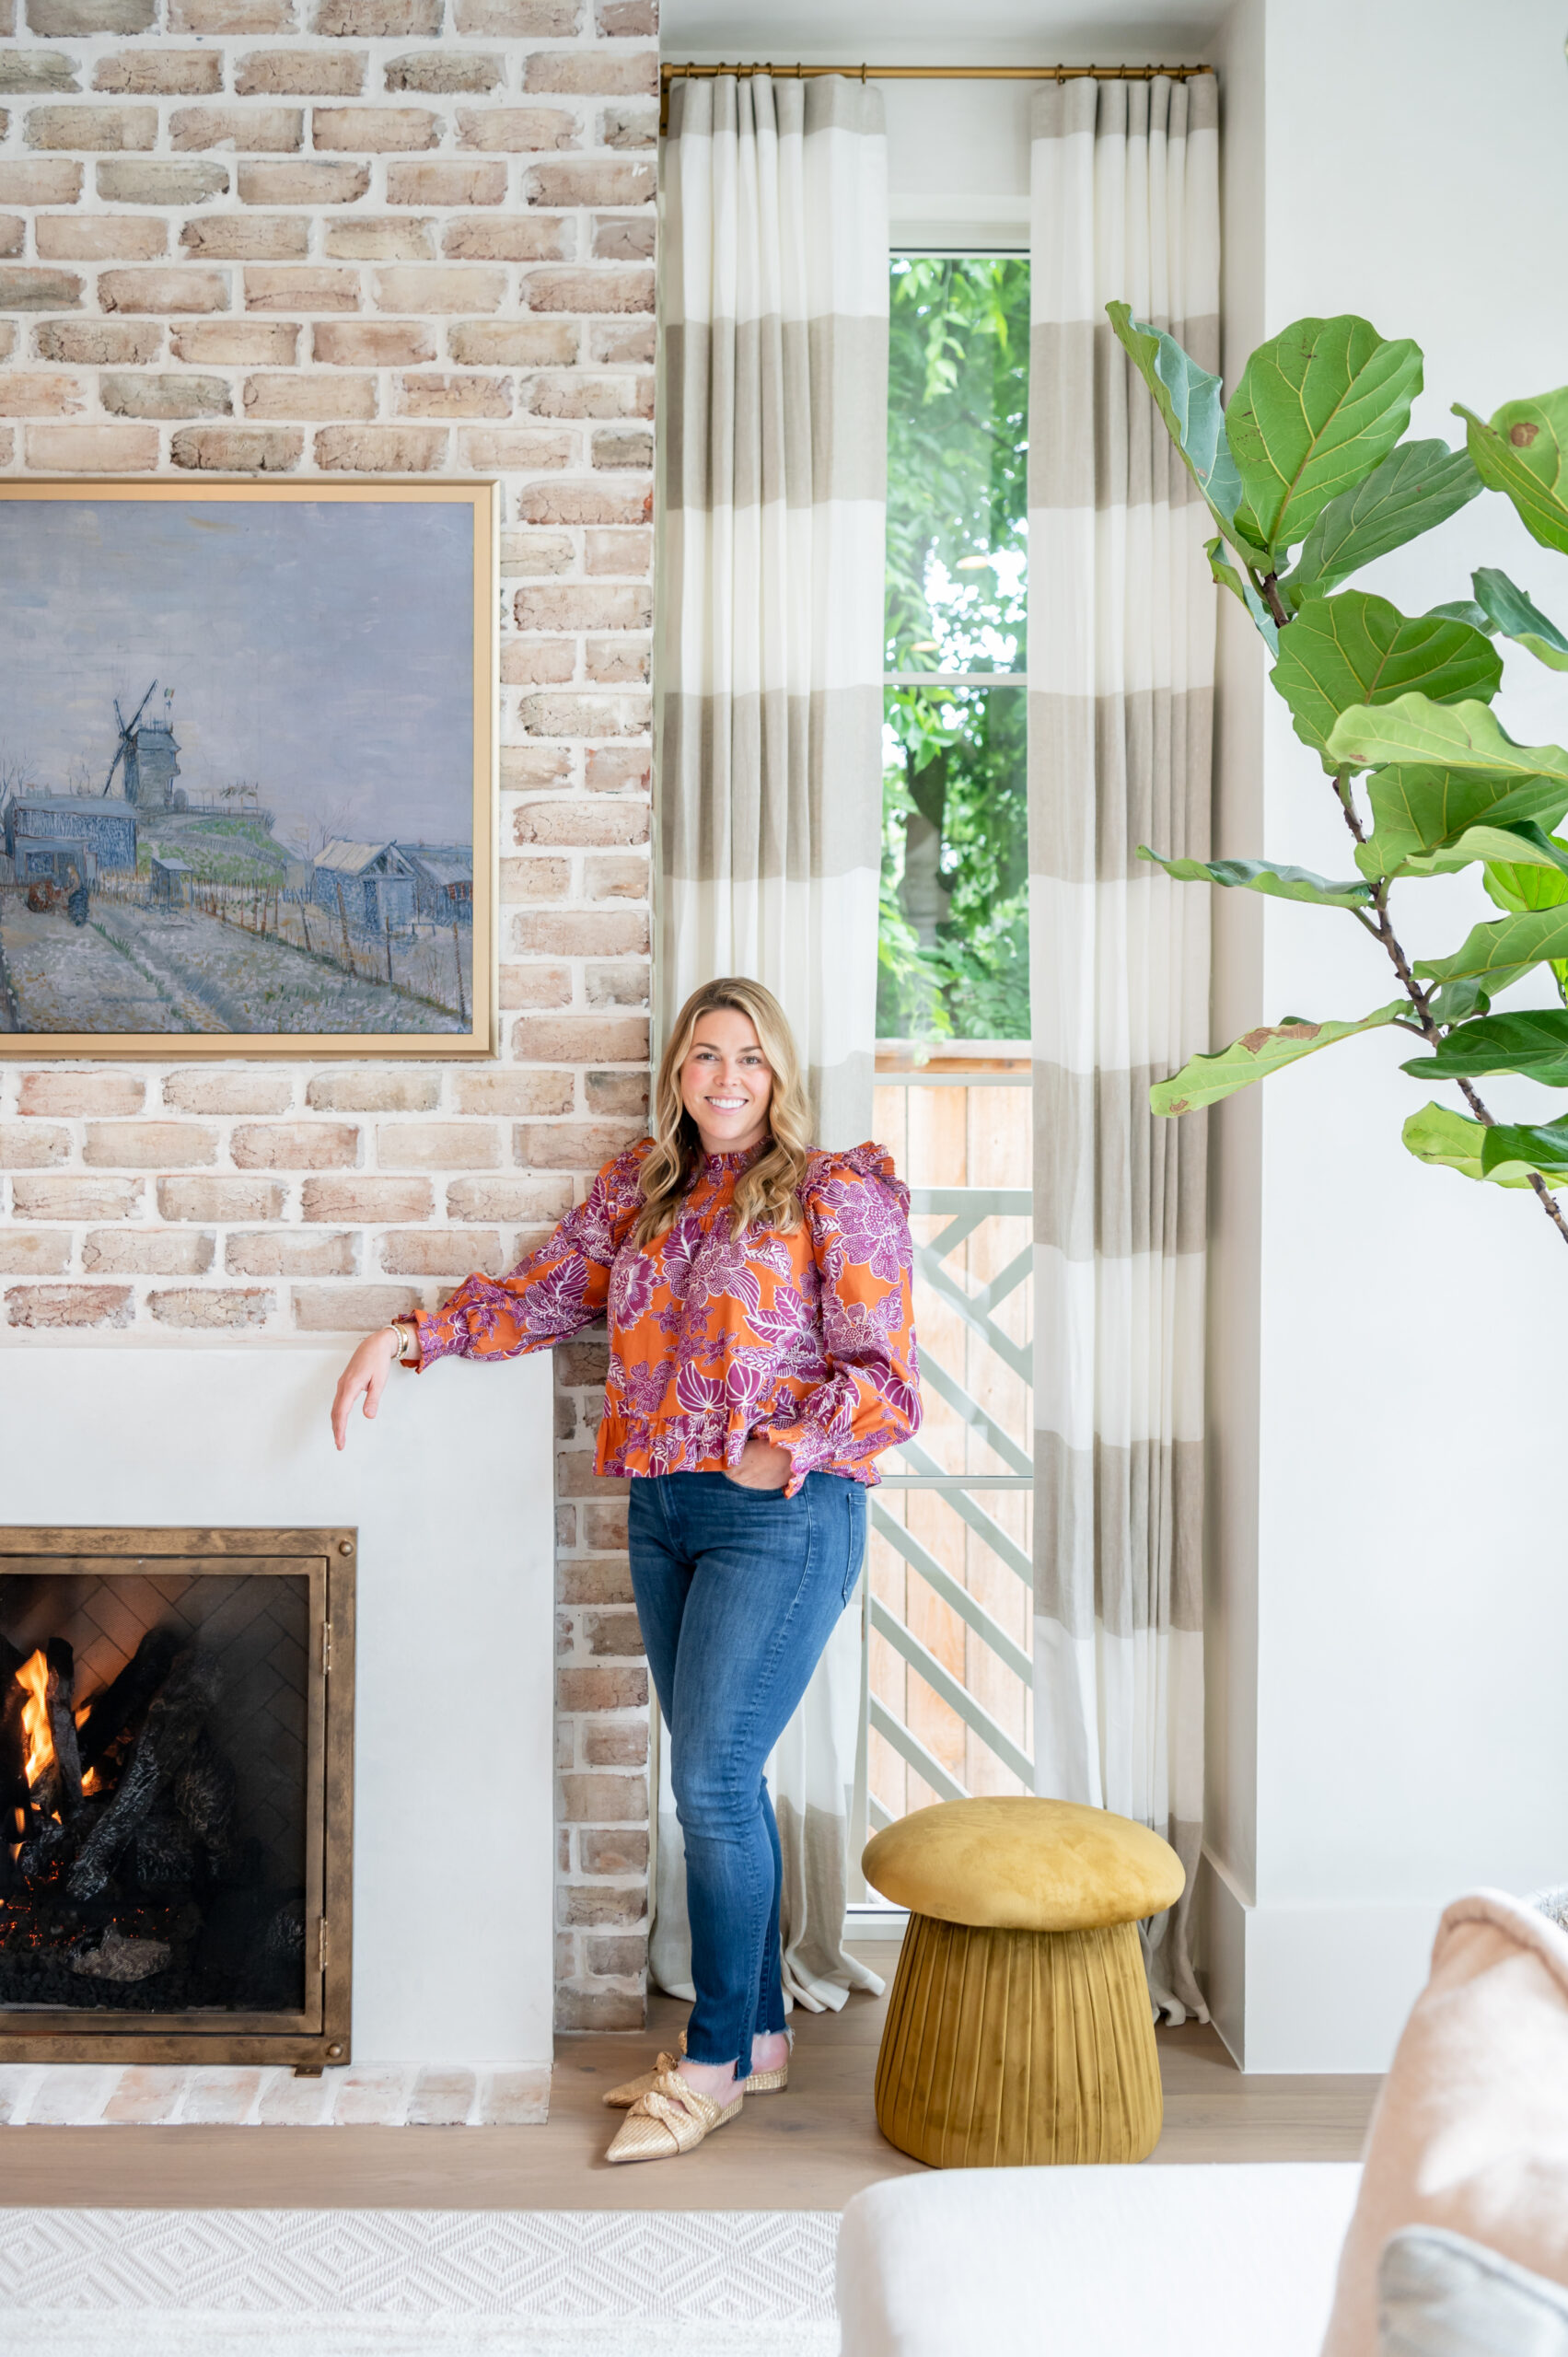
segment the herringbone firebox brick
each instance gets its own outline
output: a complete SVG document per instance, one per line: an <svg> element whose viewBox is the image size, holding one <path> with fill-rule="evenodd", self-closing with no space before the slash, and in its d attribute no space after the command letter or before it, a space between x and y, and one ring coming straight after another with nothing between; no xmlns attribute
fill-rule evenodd
<svg viewBox="0 0 1568 2357"><path fill-rule="evenodd" d="M639 1132L646 1097L651 573L654 167L657 86L656 0L90 0L0 2L0 475L491 476L498 482L504 544L499 1061L485 1067L268 1062L0 1065L0 1323L18 1349L73 1329L204 1344L254 1332L351 1338L412 1304L436 1305L467 1265L498 1267L541 1238L609 1155ZM591 1472L605 1347L591 1336L557 1352L561 2021L571 2027L640 2024L646 1918L648 1687L625 1579L623 1488Z"/></svg>

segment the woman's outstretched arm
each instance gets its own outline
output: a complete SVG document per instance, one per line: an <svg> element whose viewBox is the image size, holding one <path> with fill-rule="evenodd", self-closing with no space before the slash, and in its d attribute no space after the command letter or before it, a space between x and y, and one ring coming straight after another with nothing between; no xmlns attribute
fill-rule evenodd
<svg viewBox="0 0 1568 2357"><path fill-rule="evenodd" d="M499 1280L477 1273L464 1280L437 1312L415 1312L360 1343L340 1380L331 1419L336 1446L343 1447L354 1406L363 1397L366 1418L373 1419L406 1330L413 1329L412 1365L422 1372L440 1357L452 1355L504 1361L570 1338L602 1315L608 1302L610 1268L641 1204L639 1173L645 1143L633 1147L600 1170L586 1200L562 1221L546 1243Z"/></svg>

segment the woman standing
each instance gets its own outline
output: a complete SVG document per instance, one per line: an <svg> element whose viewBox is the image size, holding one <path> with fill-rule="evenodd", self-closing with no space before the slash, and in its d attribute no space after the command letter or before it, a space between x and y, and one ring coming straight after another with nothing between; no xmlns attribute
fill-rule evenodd
<svg viewBox="0 0 1568 2357"><path fill-rule="evenodd" d="M699 989L680 1011L656 1081L652 1134L610 1161L548 1242L503 1280L470 1276L438 1312L402 1319L360 1344L339 1383L331 1417L340 1449L356 1400L373 1417L394 1360L424 1370L444 1355L501 1360L568 1339L609 1309L611 1357L596 1461L600 1473L629 1476L632 1586L671 1747L672 1782L685 1844L695 1997L681 2059L661 2054L656 2070L607 2097L629 2112L607 2155L614 2163L675 2156L737 2115L744 2094L783 2087L789 2061L780 1968L781 1852L763 1771L857 1582L865 1549L865 1496L877 1454L911 1437L920 1422L906 1192L881 1147L816 1152L794 1042L782 1008L760 983L731 977Z"/></svg>

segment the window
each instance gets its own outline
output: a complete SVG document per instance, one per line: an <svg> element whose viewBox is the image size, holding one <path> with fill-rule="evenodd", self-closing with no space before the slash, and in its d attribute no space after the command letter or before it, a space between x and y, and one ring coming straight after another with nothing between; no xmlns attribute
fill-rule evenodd
<svg viewBox="0 0 1568 2357"><path fill-rule="evenodd" d="M1026 491L1029 291L1028 260L899 255L891 266L885 704L884 842L877 1031L883 1038L1021 1039L1028 1037L1026 795L1027 533Z"/></svg>
<svg viewBox="0 0 1568 2357"><path fill-rule="evenodd" d="M899 254L891 259L884 807L876 1126L912 1188L924 1424L915 1442L887 1457L871 1508L864 1725L856 1807L865 1833L936 1799L1032 1790L1031 1156L1026 794L1028 260Z"/></svg>

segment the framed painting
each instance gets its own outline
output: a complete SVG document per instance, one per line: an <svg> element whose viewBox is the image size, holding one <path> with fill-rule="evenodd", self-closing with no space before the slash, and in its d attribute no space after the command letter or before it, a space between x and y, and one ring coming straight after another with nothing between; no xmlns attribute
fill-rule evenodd
<svg viewBox="0 0 1568 2357"><path fill-rule="evenodd" d="M19 1034L32 1056L212 1054L484 1056L494 1052L496 489L490 482L168 482L0 481L0 1056Z"/></svg>

